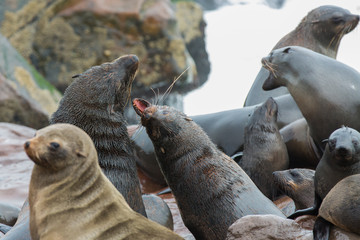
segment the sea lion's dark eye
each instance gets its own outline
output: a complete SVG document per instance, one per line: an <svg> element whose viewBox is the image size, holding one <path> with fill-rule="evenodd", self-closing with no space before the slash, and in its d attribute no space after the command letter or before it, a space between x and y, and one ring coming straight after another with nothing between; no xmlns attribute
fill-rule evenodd
<svg viewBox="0 0 360 240"><path fill-rule="evenodd" d="M169 113L169 111L167 110L163 110L162 113L164 115L168 115Z"/></svg>
<svg viewBox="0 0 360 240"><path fill-rule="evenodd" d="M341 17L337 17L339 16L335 17L332 17L331 20L332 22L338 24L342 22L343 22L343 18Z"/></svg>
<svg viewBox="0 0 360 240"><path fill-rule="evenodd" d="M54 149L55 150L59 148L60 146L60 144L56 142L51 142L50 145L51 149Z"/></svg>
<svg viewBox="0 0 360 240"><path fill-rule="evenodd" d="M332 139L328 141L329 150L331 151L334 150L334 149L336 145L336 139Z"/></svg>
<svg viewBox="0 0 360 240"><path fill-rule="evenodd" d="M358 146L359 142L357 139L353 139L352 142L352 143L355 147Z"/></svg>

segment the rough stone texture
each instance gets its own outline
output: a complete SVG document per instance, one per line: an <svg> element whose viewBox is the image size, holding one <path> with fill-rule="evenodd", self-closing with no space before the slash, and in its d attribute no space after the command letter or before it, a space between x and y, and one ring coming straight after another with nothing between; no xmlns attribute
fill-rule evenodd
<svg viewBox="0 0 360 240"><path fill-rule="evenodd" d="M26 140L32 138L35 133L35 129L29 128L27 127L9 123L0 123L0 196L0 200L2 203L11 204L21 208L28 194L28 188L30 180L33 163L27 156L23 149L23 145Z"/></svg>
<svg viewBox="0 0 360 240"><path fill-rule="evenodd" d="M31 66L25 60L11 45L4 36L0 35L0 122L10 122L28 126L37 129L49 125L49 116L57 109L57 104L61 97L60 93L40 76L38 72Z"/></svg>
<svg viewBox="0 0 360 240"><path fill-rule="evenodd" d="M202 10L195 2L185 2L173 3L169 0L136 0L132 1L102 0L27 0L28 4L15 8L16 12L11 9L5 11L1 27L1 31L26 59L30 60L37 70L49 81L62 92L72 81L71 76L82 72L92 66L106 62L125 54L134 54L139 57L141 64L137 78L133 83L132 95L138 97L144 97L148 99L154 95L151 88L158 88L160 93L164 93L174 79L187 69L187 70L174 86L173 92L184 93L196 88L206 81L210 68L204 41L204 23Z"/></svg>
<svg viewBox="0 0 360 240"><path fill-rule="evenodd" d="M227 240L266 240L270 239L283 240L291 239L304 240L313 240L313 235L312 231L315 220L315 216L304 216L295 220L286 219L272 215L249 215L241 218L231 225L228 230ZM359 240L360 236L343 230L337 227L332 227L329 240Z"/></svg>
<svg viewBox="0 0 360 240"><path fill-rule="evenodd" d="M290 239L309 240L313 239L312 231L300 228L302 227L294 221L289 219L285 219L277 216L271 215L249 215L241 218L231 225L229 228L226 240L255 240L270 239L285 240Z"/></svg>

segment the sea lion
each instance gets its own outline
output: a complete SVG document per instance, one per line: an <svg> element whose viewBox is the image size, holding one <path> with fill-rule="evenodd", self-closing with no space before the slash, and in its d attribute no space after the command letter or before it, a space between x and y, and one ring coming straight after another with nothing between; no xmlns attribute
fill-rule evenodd
<svg viewBox="0 0 360 240"><path fill-rule="evenodd" d="M332 58L336 58L341 39L346 34L352 31L357 25L359 21L359 16L350 13L348 10L335 6L326 5L314 9L306 15L295 29L283 37L274 47L271 51L287 46L301 46ZM244 106L251 106L265 101L269 97L276 97L288 93L286 88L280 88L265 92L262 88L262 86L269 73L263 66L259 72L246 98Z"/></svg>
<svg viewBox="0 0 360 240"><path fill-rule="evenodd" d="M37 131L35 137L25 142L24 147L28 156L35 164L32 172L29 190L30 220L30 231L32 240L62 239L183 239L168 229L148 219L131 209L123 197L103 173L98 162L98 155L91 139L82 129L70 124L54 124Z"/></svg>
<svg viewBox="0 0 360 240"><path fill-rule="evenodd" d="M315 193L314 206L309 208L297 211L289 217L293 219L296 217L306 214L313 215L317 215L322 201L331 189L341 180L348 176L360 173L360 133L354 129L347 127L341 127L333 132L328 139L324 153L316 169L314 181Z"/></svg>
<svg viewBox="0 0 360 240"><path fill-rule="evenodd" d="M228 227L240 217L250 214L273 214L284 217L283 213L267 198L261 192L241 168L233 160L218 149L202 129L190 118L183 113L171 107L153 105L142 99L133 99L133 106L137 114L141 117L141 121L153 143L158 162L169 186L177 202L185 226L189 229L196 239L225 239Z"/></svg>
<svg viewBox="0 0 360 240"><path fill-rule="evenodd" d="M323 140L328 138L331 133L343 125L351 127L355 129L360 129L360 121L357 120L360 115L360 73L351 67L336 60L302 47L295 46L291 46L272 51L268 56L262 59L262 63L264 67L270 70L269 76L264 83L263 90L270 90L282 86L286 86L302 113L309 127L310 135L313 139L316 146L323 150L324 145ZM331 117L328 116L331 112Z"/></svg>
<svg viewBox="0 0 360 240"><path fill-rule="evenodd" d="M327 239L330 234L330 228L332 224L338 227L347 231L355 233L360 235L360 217L359 213L360 207L360 200L359 196L360 192L360 174L356 174L347 177L338 182L328 193L321 204L318 217L313 230L314 234L314 239Z"/></svg>
<svg viewBox="0 0 360 240"><path fill-rule="evenodd" d="M277 171L273 172L274 182L278 189L283 192L293 200L295 204L296 210L308 208L313 206L314 200L314 179L315 171L311 169L299 168L294 169L290 169L281 171Z"/></svg>
<svg viewBox="0 0 360 240"><path fill-rule="evenodd" d="M252 113L258 105L201 115L190 116L207 134L215 145L227 155L232 156L238 152L243 152L245 127ZM166 183L156 159L152 142L143 128L138 128L131 138L134 144L137 156L137 164L150 178L159 183L165 185ZM278 113L277 124L279 129L298 119L303 117L300 111L294 110L294 99L288 94L274 98L278 106ZM130 131L135 128L131 125L129 128Z"/></svg>
<svg viewBox="0 0 360 240"><path fill-rule="evenodd" d="M289 162L287 150L276 123L277 121L278 107L276 101L271 97L260 106L258 106L252 114L245 128L245 133L244 137L245 141L243 155L242 159L238 163L247 174L266 197L273 200L276 198L277 194L272 175L273 171L283 170L288 168Z"/></svg>
<svg viewBox="0 0 360 240"><path fill-rule="evenodd" d="M75 76L75 80L66 90L57 110L52 116L50 120L51 124L58 123L69 123L77 126L84 130L90 136L94 143L98 153L99 163L105 174L124 197L131 207L136 211L146 216L145 210L141 195L141 191L137 173L135 156L126 129L126 121L124 117L124 109L130 94L131 86L138 69L139 63L137 56L133 55L126 55L117 59L110 63L105 63L99 66L94 66L83 73Z"/></svg>

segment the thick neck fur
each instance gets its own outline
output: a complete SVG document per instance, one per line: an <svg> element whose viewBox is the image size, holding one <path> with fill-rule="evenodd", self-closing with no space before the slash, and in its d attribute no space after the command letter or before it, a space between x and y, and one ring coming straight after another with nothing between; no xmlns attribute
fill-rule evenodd
<svg viewBox="0 0 360 240"><path fill-rule="evenodd" d="M86 91L82 85L82 81L78 81L70 85L66 91L57 111L53 115L51 119L51 124L58 123L69 123L77 126L84 130L92 139L98 153L99 164L108 178L124 197L131 207L135 210L145 215L145 210L142 202L140 184L137 175L135 157L131 145L130 139L127 132L125 119L122 112L114 110L113 100L103 101L105 100L94 101L88 100L89 96L83 97L82 92ZM95 99L97 96L90 96Z"/></svg>

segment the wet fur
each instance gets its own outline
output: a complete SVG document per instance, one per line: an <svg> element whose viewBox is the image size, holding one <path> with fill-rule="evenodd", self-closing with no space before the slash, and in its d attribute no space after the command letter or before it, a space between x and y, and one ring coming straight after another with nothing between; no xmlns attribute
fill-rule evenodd
<svg viewBox="0 0 360 240"><path fill-rule="evenodd" d="M155 106L151 105L142 113L138 111L142 118L142 123L146 128L148 135L152 140L160 167L175 197L183 219L186 226L197 239L225 239L228 227L240 217L250 214L264 214L269 213L284 216L278 208L258 190L251 180L235 162L217 148L199 126L184 114L170 107L164 106Z"/></svg>
<svg viewBox="0 0 360 240"><path fill-rule="evenodd" d="M51 118L51 124L58 123L69 123L77 126L84 130L93 140L98 153L99 163L105 174L120 192L133 209L146 216L145 209L142 201L139 181L136 169L135 158L126 126L126 121L123 114L125 106L129 98L132 82L137 70L138 61L136 56L123 56L110 63L106 63L91 68L76 77L74 81L66 90L58 108Z"/></svg>

